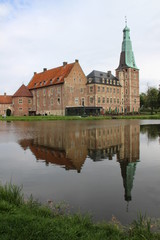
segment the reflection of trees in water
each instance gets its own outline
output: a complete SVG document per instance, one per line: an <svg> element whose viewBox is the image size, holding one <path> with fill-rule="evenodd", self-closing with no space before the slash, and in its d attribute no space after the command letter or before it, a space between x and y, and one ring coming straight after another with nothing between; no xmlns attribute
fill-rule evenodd
<svg viewBox="0 0 160 240"><path fill-rule="evenodd" d="M153 140L157 138L158 137L160 137L160 126L159 124L157 125L141 125L140 128L140 132L143 134L147 134L148 138L148 139Z"/></svg>

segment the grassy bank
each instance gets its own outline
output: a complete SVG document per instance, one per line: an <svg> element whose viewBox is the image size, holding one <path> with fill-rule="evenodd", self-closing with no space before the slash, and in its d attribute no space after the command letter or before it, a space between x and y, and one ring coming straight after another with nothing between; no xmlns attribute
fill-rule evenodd
<svg viewBox="0 0 160 240"><path fill-rule="evenodd" d="M45 206L41 205L33 200L33 197L26 201L22 193L21 188L10 184L6 184L5 186L0 186L0 239L3 240L26 240L47 240L51 239L58 240L101 240L105 239L112 240L129 240L127 239L136 240L140 240L144 239L149 240L156 240L160 239L160 233L153 232L152 229L153 225L151 223L149 219L140 216L138 221L134 221L132 225L125 227L116 221L105 223L94 224L90 217L78 214L72 215L65 213L65 211L61 211L60 207L55 205Z"/></svg>
<svg viewBox="0 0 160 240"><path fill-rule="evenodd" d="M144 115L118 115L110 116L112 115L102 116L90 116L86 117L72 116L20 116L22 117L12 116L4 118L0 116L0 120L3 121L46 121L63 120L95 120L120 119L160 119L160 114L156 114L152 115L146 114L147 115L142 114Z"/></svg>

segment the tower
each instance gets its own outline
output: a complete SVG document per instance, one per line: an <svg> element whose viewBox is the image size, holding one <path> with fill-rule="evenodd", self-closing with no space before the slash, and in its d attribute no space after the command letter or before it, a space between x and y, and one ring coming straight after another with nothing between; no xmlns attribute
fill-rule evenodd
<svg viewBox="0 0 160 240"><path fill-rule="evenodd" d="M139 70L136 65L134 55L132 48L132 44L130 38L130 30L127 25L126 21L126 25L123 31L123 37L122 48L120 56L119 66L116 70L116 76L119 80L122 87L121 90L121 112L127 113L128 112L138 112L139 110L140 105L139 92Z"/></svg>

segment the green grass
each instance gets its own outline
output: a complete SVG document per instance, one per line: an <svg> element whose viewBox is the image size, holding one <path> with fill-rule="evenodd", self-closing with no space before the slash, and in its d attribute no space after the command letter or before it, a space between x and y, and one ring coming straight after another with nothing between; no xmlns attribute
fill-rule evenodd
<svg viewBox="0 0 160 240"><path fill-rule="evenodd" d="M154 115L149 114L131 115L117 115L113 116L109 115L105 116L90 116L86 117L72 116L20 116L12 116L4 118L3 119L0 115L0 120L3 121L46 121L63 120L99 120L105 120L114 118L117 119L160 119L160 115L159 113L157 114L152 114Z"/></svg>
<svg viewBox="0 0 160 240"><path fill-rule="evenodd" d="M36 201L34 201L32 196L26 201L24 198L21 187L18 187L10 183L0 187L0 239L3 240L47 240L51 239L58 240L130 240L144 240L142 239L151 240L156 240L160 239L160 233L152 231L153 224L150 219L139 215L138 220L134 221L131 225L126 227L121 225L115 218L111 222L101 223L93 223L90 216L82 216L80 213L72 215L66 213L65 209L60 210L60 205L54 205L46 206L42 205ZM156 231L159 230L159 225L154 225L156 227Z"/></svg>

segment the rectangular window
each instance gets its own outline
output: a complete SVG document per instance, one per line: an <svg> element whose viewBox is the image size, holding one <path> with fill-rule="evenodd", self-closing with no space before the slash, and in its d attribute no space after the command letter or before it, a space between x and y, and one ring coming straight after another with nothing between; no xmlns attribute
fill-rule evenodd
<svg viewBox="0 0 160 240"><path fill-rule="evenodd" d="M22 98L19 98L18 102L20 103L18 104L22 104L23 102Z"/></svg>
<svg viewBox="0 0 160 240"><path fill-rule="evenodd" d="M136 99L134 99L134 103L136 103Z"/></svg>
<svg viewBox="0 0 160 240"><path fill-rule="evenodd" d="M107 86L107 92L109 92L109 88Z"/></svg>
<svg viewBox="0 0 160 240"><path fill-rule="evenodd" d="M119 98L117 98L117 104L119 104Z"/></svg>
<svg viewBox="0 0 160 240"><path fill-rule="evenodd" d="M28 99L28 103L31 104L31 99Z"/></svg>
<svg viewBox="0 0 160 240"><path fill-rule="evenodd" d="M107 103L109 103L109 98L107 98Z"/></svg>
<svg viewBox="0 0 160 240"><path fill-rule="evenodd" d="M110 88L110 93L112 93L112 88Z"/></svg>
<svg viewBox="0 0 160 240"><path fill-rule="evenodd" d="M79 98L75 98L75 103L77 106L79 102Z"/></svg>
<svg viewBox="0 0 160 240"><path fill-rule="evenodd" d="M83 87L82 89L81 87L80 92L83 93L84 91Z"/></svg>
<svg viewBox="0 0 160 240"><path fill-rule="evenodd" d="M117 90L117 93L119 93L119 87Z"/></svg>
<svg viewBox="0 0 160 240"><path fill-rule="evenodd" d="M105 97L103 97L102 102L103 103L105 103Z"/></svg>
<svg viewBox="0 0 160 240"><path fill-rule="evenodd" d="M105 87L102 87L102 92L105 92Z"/></svg>
<svg viewBox="0 0 160 240"><path fill-rule="evenodd" d="M114 103L116 103L116 98L114 98Z"/></svg>
<svg viewBox="0 0 160 240"><path fill-rule="evenodd" d="M57 93L60 93L60 87L57 88Z"/></svg>
<svg viewBox="0 0 160 240"><path fill-rule="evenodd" d="M110 98L110 103L112 103L112 98Z"/></svg>
<svg viewBox="0 0 160 240"><path fill-rule="evenodd" d="M53 95L54 90L53 89L52 87L50 90L51 95Z"/></svg>
<svg viewBox="0 0 160 240"><path fill-rule="evenodd" d="M100 92L100 86L98 86L98 92Z"/></svg>
<svg viewBox="0 0 160 240"><path fill-rule="evenodd" d="M92 105L93 101L93 97L90 97L90 102Z"/></svg>
<svg viewBox="0 0 160 240"><path fill-rule="evenodd" d="M113 93L115 93L115 88L113 88Z"/></svg>
<svg viewBox="0 0 160 240"><path fill-rule="evenodd" d="M53 104L53 98L51 98L50 103L52 106Z"/></svg>
<svg viewBox="0 0 160 240"><path fill-rule="evenodd" d="M93 91L93 86L90 86L89 90L91 94Z"/></svg>
<svg viewBox="0 0 160 240"><path fill-rule="evenodd" d="M101 103L101 99L102 98L98 97L98 103Z"/></svg>
<svg viewBox="0 0 160 240"><path fill-rule="evenodd" d="M61 103L61 99L59 97L57 100L58 105L59 104Z"/></svg>
<svg viewBox="0 0 160 240"><path fill-rule="evenodd" d="M72 87L70 87L70 93L73 93L74 92L74 88Z"/></svg>

